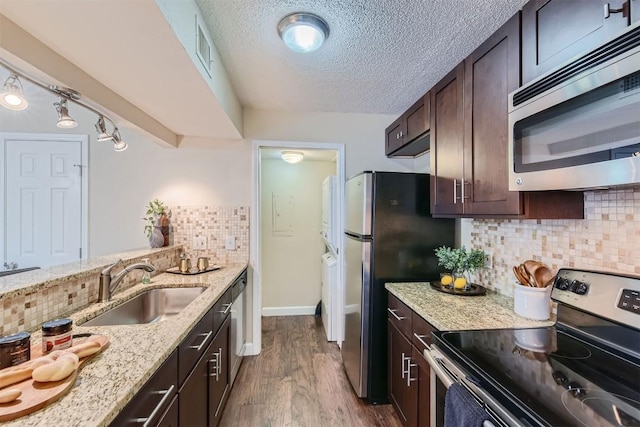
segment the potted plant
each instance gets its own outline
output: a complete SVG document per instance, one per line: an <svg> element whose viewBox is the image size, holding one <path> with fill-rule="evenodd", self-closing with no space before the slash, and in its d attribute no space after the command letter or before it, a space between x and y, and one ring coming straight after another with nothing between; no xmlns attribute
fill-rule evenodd
<svg viewBox="0 0 640 427"><path fill-rule="evenodd" d="M148 202L146 214L147 216L143 218L147 223L144 228L144 232L149 239L150 245L153 248L163 247L168 245L168 233L169 217L164 203L157 199Z"/></svg>
<svg viewBox="0 0 640 427"><path fill-rule="evenodd" d="M487 256L486 252L480 249L474 249L467 251L465 247L457 248L452 248L445 246L436 249L435 253L438 259L439 264L449 272L444 274L443 273L441 283L446 286L453 284L456 289L469 289L469 283L468 274L473 272L479 268L484 267Z"/></svg>

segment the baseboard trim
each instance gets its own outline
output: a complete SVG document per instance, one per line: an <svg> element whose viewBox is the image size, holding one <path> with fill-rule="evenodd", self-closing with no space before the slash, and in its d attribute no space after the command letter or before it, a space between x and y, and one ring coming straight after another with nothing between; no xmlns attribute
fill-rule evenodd
<svg viewBox="0 0 640 427"><path fill-rule="evenodd" d="M291 307L262 307L262 316L266 317L277 316L286 316L309 315L315 315L316 306L295 306Z"/></svg>

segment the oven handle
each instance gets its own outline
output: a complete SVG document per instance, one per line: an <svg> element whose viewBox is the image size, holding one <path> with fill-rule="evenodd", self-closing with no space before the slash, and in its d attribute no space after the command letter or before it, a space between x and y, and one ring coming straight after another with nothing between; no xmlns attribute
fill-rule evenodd
<svg viewBox="0 0 640 427"><path fill-rule="evenodd" d="M444 385L447 389L455 382L451 378L442 368L432 353L441 354L432 347L430 348L426 348L423 353L425 359L426 359L432 370Z"/></svg>

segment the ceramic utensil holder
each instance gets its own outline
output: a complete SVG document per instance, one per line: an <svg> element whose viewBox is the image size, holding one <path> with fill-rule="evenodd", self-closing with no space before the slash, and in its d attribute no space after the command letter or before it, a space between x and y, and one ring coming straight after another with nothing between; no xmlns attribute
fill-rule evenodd
<svg viewBox="0 0 640 427"><path fill-rule="evenodd" d="M516 284L514 294L514 309L515 313L523 317L534 320L548 320L550 316L550 297L552 286L541 288L519 285L521 284Z"/></svg>

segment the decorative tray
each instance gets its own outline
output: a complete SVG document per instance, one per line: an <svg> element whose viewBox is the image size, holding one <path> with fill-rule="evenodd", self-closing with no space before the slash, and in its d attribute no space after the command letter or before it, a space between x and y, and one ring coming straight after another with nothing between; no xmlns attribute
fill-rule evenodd
<svg viewBox="0 0 640 427"><path fill-rule="evenodd" d="M481 296L486 294L486 290L484 287L472 283L469 290L455 289L451 286L442 285L440 281L429 282L432 288L441 292L450 294L454 295L469 296Z"/></svg>
<svg viewBox="0 0 640 427"><path fill-rule="evenodd" d="M217 270L222 268L223 267L217 265L213 265L204 270L201 271L196 269L192 269L186 272L181 272L178 267L173 267L166 270L167 274L168 273L183 275L196 275L213 271Z"/></svg>

